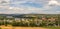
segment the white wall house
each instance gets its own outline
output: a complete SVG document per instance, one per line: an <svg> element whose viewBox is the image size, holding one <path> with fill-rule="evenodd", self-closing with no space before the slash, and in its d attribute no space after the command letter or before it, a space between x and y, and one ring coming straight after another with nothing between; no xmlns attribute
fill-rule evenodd
<svg viewBox="0 0 60 29"><path fill-rule="evenodd" d="M20 22L22 20L19 18L15 18L16 23L17 22Z"/></svg>
<svg viewBox="0 0 60 29"><path fill-rule="evenodd" d="M6 18L13 18L13 16L6 16Z"/></svg>

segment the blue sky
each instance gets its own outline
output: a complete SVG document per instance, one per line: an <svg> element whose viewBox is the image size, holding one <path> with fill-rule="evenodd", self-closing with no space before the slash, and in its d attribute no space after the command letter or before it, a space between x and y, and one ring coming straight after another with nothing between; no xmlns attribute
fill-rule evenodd
<svg viewBox="0 0 60 29"><path fill-rule="evenodd" d="M60 14L60 0L0 0L0 13L5 14L28 14L32 13L37 14Z"/></svg>

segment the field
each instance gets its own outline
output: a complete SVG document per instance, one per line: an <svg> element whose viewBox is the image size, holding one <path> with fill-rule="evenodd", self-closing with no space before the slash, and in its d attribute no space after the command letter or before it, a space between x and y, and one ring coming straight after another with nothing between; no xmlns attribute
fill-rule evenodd
<svg viewBox="0 0 60 29"><path fill-rule="evenodd" d="M60 29L60 27L13 27L9 25L10 26L0 26L0 29Z"/></svg>
<svg viewBox="0 0 60 29"><path fill-rule="evenodd" d="M0 26L0 29L46 29L48 28L38 27L18 27L6 26Z"/></svg>
<svg viewBox="0 0 60 29"><path fill-rule="evenodd" d="M47 27L45 28L54 29L60 29L60 27Z"/></svg>

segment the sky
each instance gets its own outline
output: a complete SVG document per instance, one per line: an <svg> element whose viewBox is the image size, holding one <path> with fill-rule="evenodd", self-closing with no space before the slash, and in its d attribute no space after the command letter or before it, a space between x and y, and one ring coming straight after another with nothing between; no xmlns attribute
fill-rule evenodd
<svg viewBox="0 0 60 29"><path fill-rule="evenodd" d="M0 14L60 14L60 0L0 0Z"/></svg>

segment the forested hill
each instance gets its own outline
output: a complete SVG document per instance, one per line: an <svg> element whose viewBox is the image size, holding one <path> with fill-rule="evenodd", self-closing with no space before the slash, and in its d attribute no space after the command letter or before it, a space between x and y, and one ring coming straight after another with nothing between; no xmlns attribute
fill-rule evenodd
<svg viewBox="0 0 60 29"><path fill-rule="evenodd" d="M34 17L46 16L56 16L54 17L60 16L60 14L0 14L0 16L9 16L20 17L27 17L25 16L31 17L36 16Z"/></svg>

